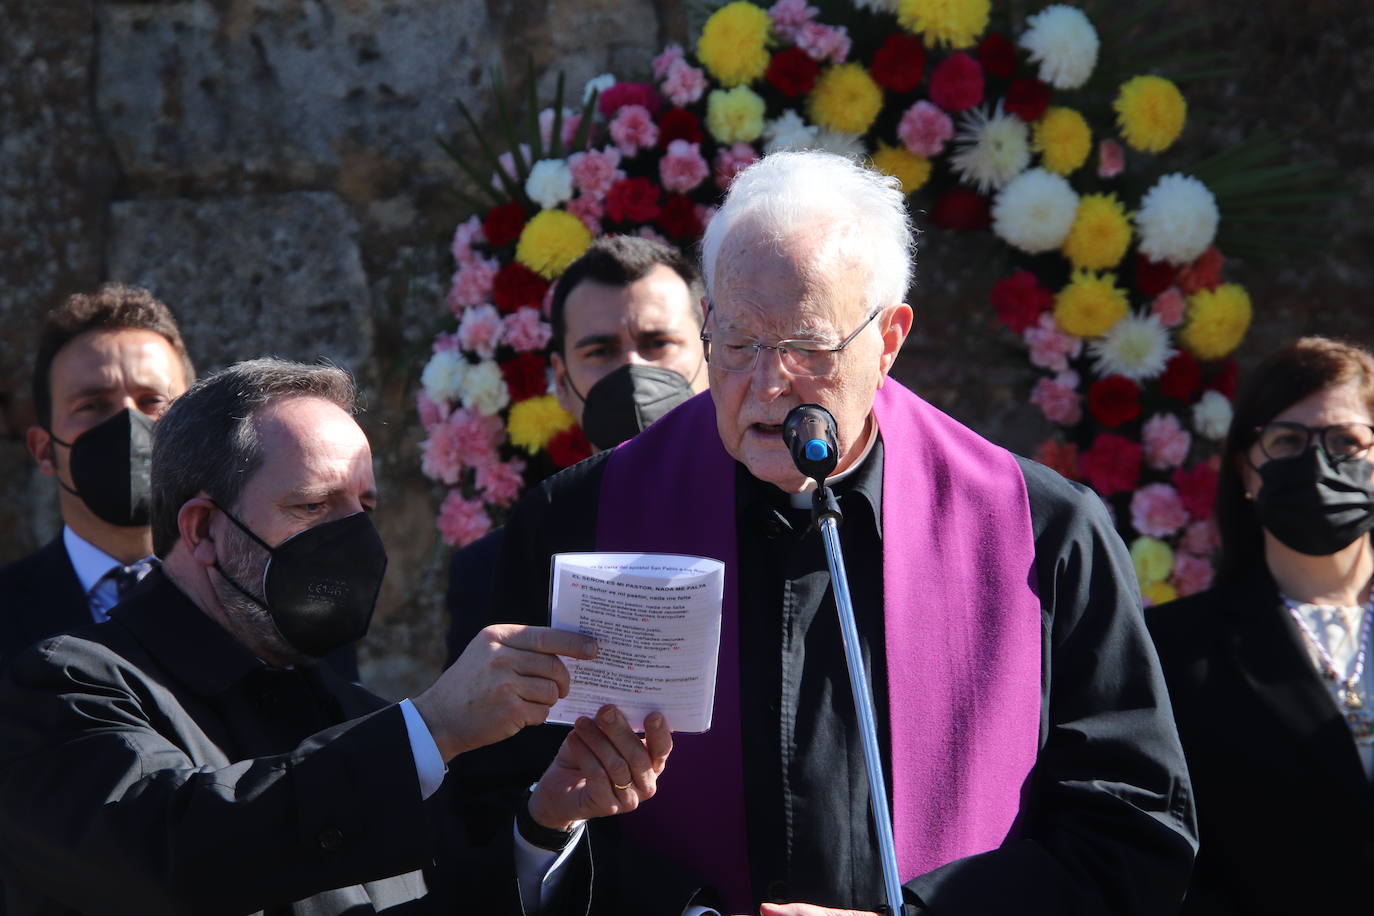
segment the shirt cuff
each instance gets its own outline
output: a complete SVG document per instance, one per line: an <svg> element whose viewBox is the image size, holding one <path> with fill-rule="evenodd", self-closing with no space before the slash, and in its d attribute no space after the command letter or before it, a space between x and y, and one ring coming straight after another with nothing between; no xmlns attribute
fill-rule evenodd
<svg viewBox="0 0 1374 916"><path fill-rule="evenodd" d="M585 831L585 821L577 821L573 827L571 839L562 850L549 850L536 846L521 836L517 828L513 827L515 864L523 908L526 913L537 913L543 900L553 895L562 880L564 866L576 849Z"/></svg>
<svg viewBox="0 0 1374 916"><path fill-rule="evenodd" d="M427 726L409 698L405 698L399 704L403 714L418 778L422 800L426 800L438 790L447 772L447 767Z"/></svg>

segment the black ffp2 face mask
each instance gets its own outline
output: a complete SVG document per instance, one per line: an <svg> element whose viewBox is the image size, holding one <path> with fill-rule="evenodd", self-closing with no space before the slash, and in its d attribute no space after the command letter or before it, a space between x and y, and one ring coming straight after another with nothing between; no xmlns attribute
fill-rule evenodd
<svg viewBox="0 0 1374 916"><path fill-rule="evenodd" d="M367 633L387 566L387 556L379 535L366 513L359 513L305 529L272 548L240 521L221 507L226 517L269 554L261 585L262 598L250 593L216 564L217 570L235 589L268 612L280 634L291 647L309 656L320 658L337 648L362 638Z"/></svg>
<svg viewBox="0 0 1374 916"><path fill-rule="evenodd" d="M582 428L588 440L603 449L614 447L636 435L694 394L689 381L676 371L658 367L626 363L599 380L588 391L584 401Z"/></svg>
<svg viewBox="0 0 1374 916"><path fill-rule="evenodd" d="M1269 461L1257 469L1262 482L1255 499L1256 511L1261 524L1286 546L1304 555L1321 556L1336 553L1374 528L1374 485L1370 484L1374 466L1364 459L1350 459L1333 464L1321 448L1315 447L1296 457Z"/></svg>
<svg viewBox="0 0 1374 916"><path fill-rule="evenodd" d="M69 449L68 467L73 486L58 481L64 489L81 499L96 517L112 525L123 527L142 527L149 523L150 474L153 420L137 410L126 408L82 433L71 443L59 439L49 430L52 441Z"/></svg>

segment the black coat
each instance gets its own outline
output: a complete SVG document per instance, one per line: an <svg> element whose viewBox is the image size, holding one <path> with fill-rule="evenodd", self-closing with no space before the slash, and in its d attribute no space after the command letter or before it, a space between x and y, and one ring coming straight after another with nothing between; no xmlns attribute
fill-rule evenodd
<svg viewBox="0 0 1374 916"><path fill-rule="evenodd" d="M1146 618L1159 652L1194 785L1200 824L1201 847L1185 913L1203 914L1367 913L1374 905L1369 883L1374 873L1374 795L1349 731L1330 693L1309 660L1302 638L1265 570L1252 577L1149 610Z"/></svg>
<svg viewBox="0 0 1374 916"><path fill-rule="evenodd" d="M72 565L61 533L41 549L0 568L0 671L18 653L37 641L93 623L87 597Z"/></svg>

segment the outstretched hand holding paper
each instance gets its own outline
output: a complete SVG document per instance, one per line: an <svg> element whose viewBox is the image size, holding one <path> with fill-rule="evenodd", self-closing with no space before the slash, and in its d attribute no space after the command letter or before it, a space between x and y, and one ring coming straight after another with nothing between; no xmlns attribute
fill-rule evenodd
<svg viewBox="0 0 1374 916"><path fill-rule="evenodd" d="M642 731L645 717L654 710L662 713L675 732L705 732L711 723L720 633L725 564L716 559L682 555L629 553L566 553L553 556L550 602L551 626L580 632L599 641L595 660L568 660L572 686L568 695L553 706L548 721L572 725L579 716L594 716L605 703L617 706L636 731Z"/></svg>

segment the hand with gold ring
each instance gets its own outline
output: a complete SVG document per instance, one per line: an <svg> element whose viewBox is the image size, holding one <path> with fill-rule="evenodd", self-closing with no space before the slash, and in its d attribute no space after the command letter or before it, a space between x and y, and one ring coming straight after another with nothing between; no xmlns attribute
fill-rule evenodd
<svg viewBox="0 0 1374 916"><path fill-rule="evenodd" d="M652 797L672 747L671 732L663 715L655 712L646 718L643 738L634 732L621 712L614 705L600 708L595 719L581 717L566 738L554 760L536 785L529 799L529 812L537 823L555 830L566 830L575 821L627 812Z"/></svg>

